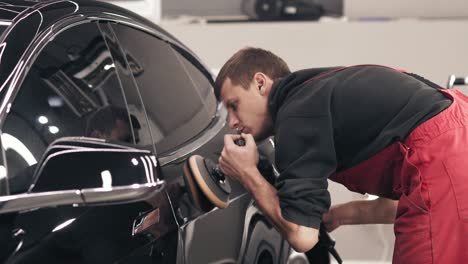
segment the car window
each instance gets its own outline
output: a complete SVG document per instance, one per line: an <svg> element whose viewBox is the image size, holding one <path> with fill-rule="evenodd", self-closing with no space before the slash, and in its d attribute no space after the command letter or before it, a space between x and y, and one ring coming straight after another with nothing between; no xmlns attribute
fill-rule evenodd
<svg viewBox="0 0 468 264"><path fill-rule="evenodd" d="M199 96L203 99L207 112L214 115L216 111L217 102L214 94L214 90L212 84L206 75L204 74L196 67L185 57L182 54L175 50L175 54L182 66L185 72L190 78L193 87L199 91Z"/></svg>
<svg viewBox="0 0 468 264"><path fill-rule="evenodd" d="M144 106L133 76L135 75L139 75L143 70L141 63L127 51L122 50L116 38L112 28L108 22L100 22L98 25L114 60L113 66L117 72L126 101L127 108L131 115L132 116L138 119L138 128L133 129L136 137L137 137L135 144L139 145L146 149L151 149L155 151L152 138L149 127L148 119L145 112Z"/></svg>
<svg viewBox="0 0 468 264"><path fill-rule="evenodd" d="M114 31L123 49L140 63L141 71L133 74L142 98L149 119L151 132L156 145L156 149L159 154L172 150L177 146L187 142L201 132L211 121L215 113L215 101L209 80L167 43L145 32L122 25L113 25Z"/></svg>
<svg viewBox="0 0 468 264"><path fill-rule="evenodd" d="M69 28L57 36L42 50L30 69L15 98L3 127L2 142L6 152L7 167L10 185L12 193L25 191L29 186L35 166L50 143L59 138L67 136L83 136L99 138L128 144L136 143L138 139L133 132L140 128L138 117L133 115L129 114L110 52L95 23L87 23Z"/></svg>

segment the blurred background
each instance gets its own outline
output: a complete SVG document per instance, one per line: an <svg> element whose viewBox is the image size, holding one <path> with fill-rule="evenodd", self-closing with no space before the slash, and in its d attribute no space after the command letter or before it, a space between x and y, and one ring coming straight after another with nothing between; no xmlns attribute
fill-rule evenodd
<svg viewBox="0 0 468 264"><path fill-rule="evenodd" d="M381 64L417 73L446 88L450 75L465 78L468 74L468 0L310 0L294 1L282 0L141 0L114 0L109 2L122 6L142 15L155 22L178 38L197 54L215 73L234 52L246 46L259 47L270 50L283 58L293 71L311 67L342 66L357 64ZM343 226L331 234L337 240L337 249L346 263L391 263L394 240L393 225ZM340 185L330 182L330 189L333 205L356 199L370 199L375 198L352 193ZM460 87L466 94L468 89Z"/></svg>

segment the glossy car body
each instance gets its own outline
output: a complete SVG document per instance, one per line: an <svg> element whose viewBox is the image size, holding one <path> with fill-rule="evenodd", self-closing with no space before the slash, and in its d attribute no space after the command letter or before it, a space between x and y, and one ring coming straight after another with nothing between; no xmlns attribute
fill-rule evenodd
<svg viewBox="0 0 468 264"><path fill-rule="evenodd" d="M224 134L229 131L226 125L226 111L213 95L212 86L213 80L208 70L190 50L165 31L135 14L107 3L88 1L8 1L0 2L0 111L2 155L0 171L0 256L5 263L285 263L290 253L289 246L266 220L240 185L233 182L229 208L204 212L195 208L185 188L183 177L185 160L195 153L216 161L222 148ZM261 166L266 173L272 173L267 158ZM266 142L265 158L271 151L271 146Z"/></svg>

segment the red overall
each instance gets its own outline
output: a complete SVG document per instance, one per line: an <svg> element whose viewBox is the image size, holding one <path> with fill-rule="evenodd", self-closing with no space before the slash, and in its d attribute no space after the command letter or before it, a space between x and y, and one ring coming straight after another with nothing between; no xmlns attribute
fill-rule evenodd
<svg viewBox="0 0 468 264"><path fill-rule="evenodd" d="M453 103L446 109L413 130L404 142L396 142L386 148L369 159L351 168L333 175L330 179L341 183L352 191L371 194L399 200L394 229L396 237L393 259L393 263L403 264L436 263L468 263L468 98L456 90L439 90L448 97L453 99Z"/></svg>

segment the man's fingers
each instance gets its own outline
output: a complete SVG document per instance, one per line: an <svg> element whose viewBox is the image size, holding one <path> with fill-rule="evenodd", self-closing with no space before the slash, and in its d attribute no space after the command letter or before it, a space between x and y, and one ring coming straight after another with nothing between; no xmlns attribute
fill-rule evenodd
<svg viewBox="0 0 468 264"><path fill-rule="evenodd" d="M218 161L218 165L222 172L225 173L225 164L223 159L222 158L221 156Z"/></svg>
<svg viewBox="0 0 468 264"><path fill-rule="evenodd" d="M246 145L248 145L255 144L255 140L252 135L253 134L246 134L242 133L241 136L246 141Z"/></svg>
<svg viewBox="0 0 468 264"><path fill-rule="evenodd" d="M226 151L224 147L221 153L220 158L222 157L226 157Z"/></svg>
<svg viewBox="0 0 468 264"><path fill-rule="evenodd" d="M224 137L224 143L225 147L231 147L235 146L234 140L236 140L242 137L240 136L242 135L232 134L226 134Z"/></svg>
<svg viewBox="0 0 468 264"><path fill-rule="evenodd" d="M221 170L222 173L226 176L231 177L229 168L228 166L222 158L220 158L219 161L218 165L220 170Z"/></svg>

